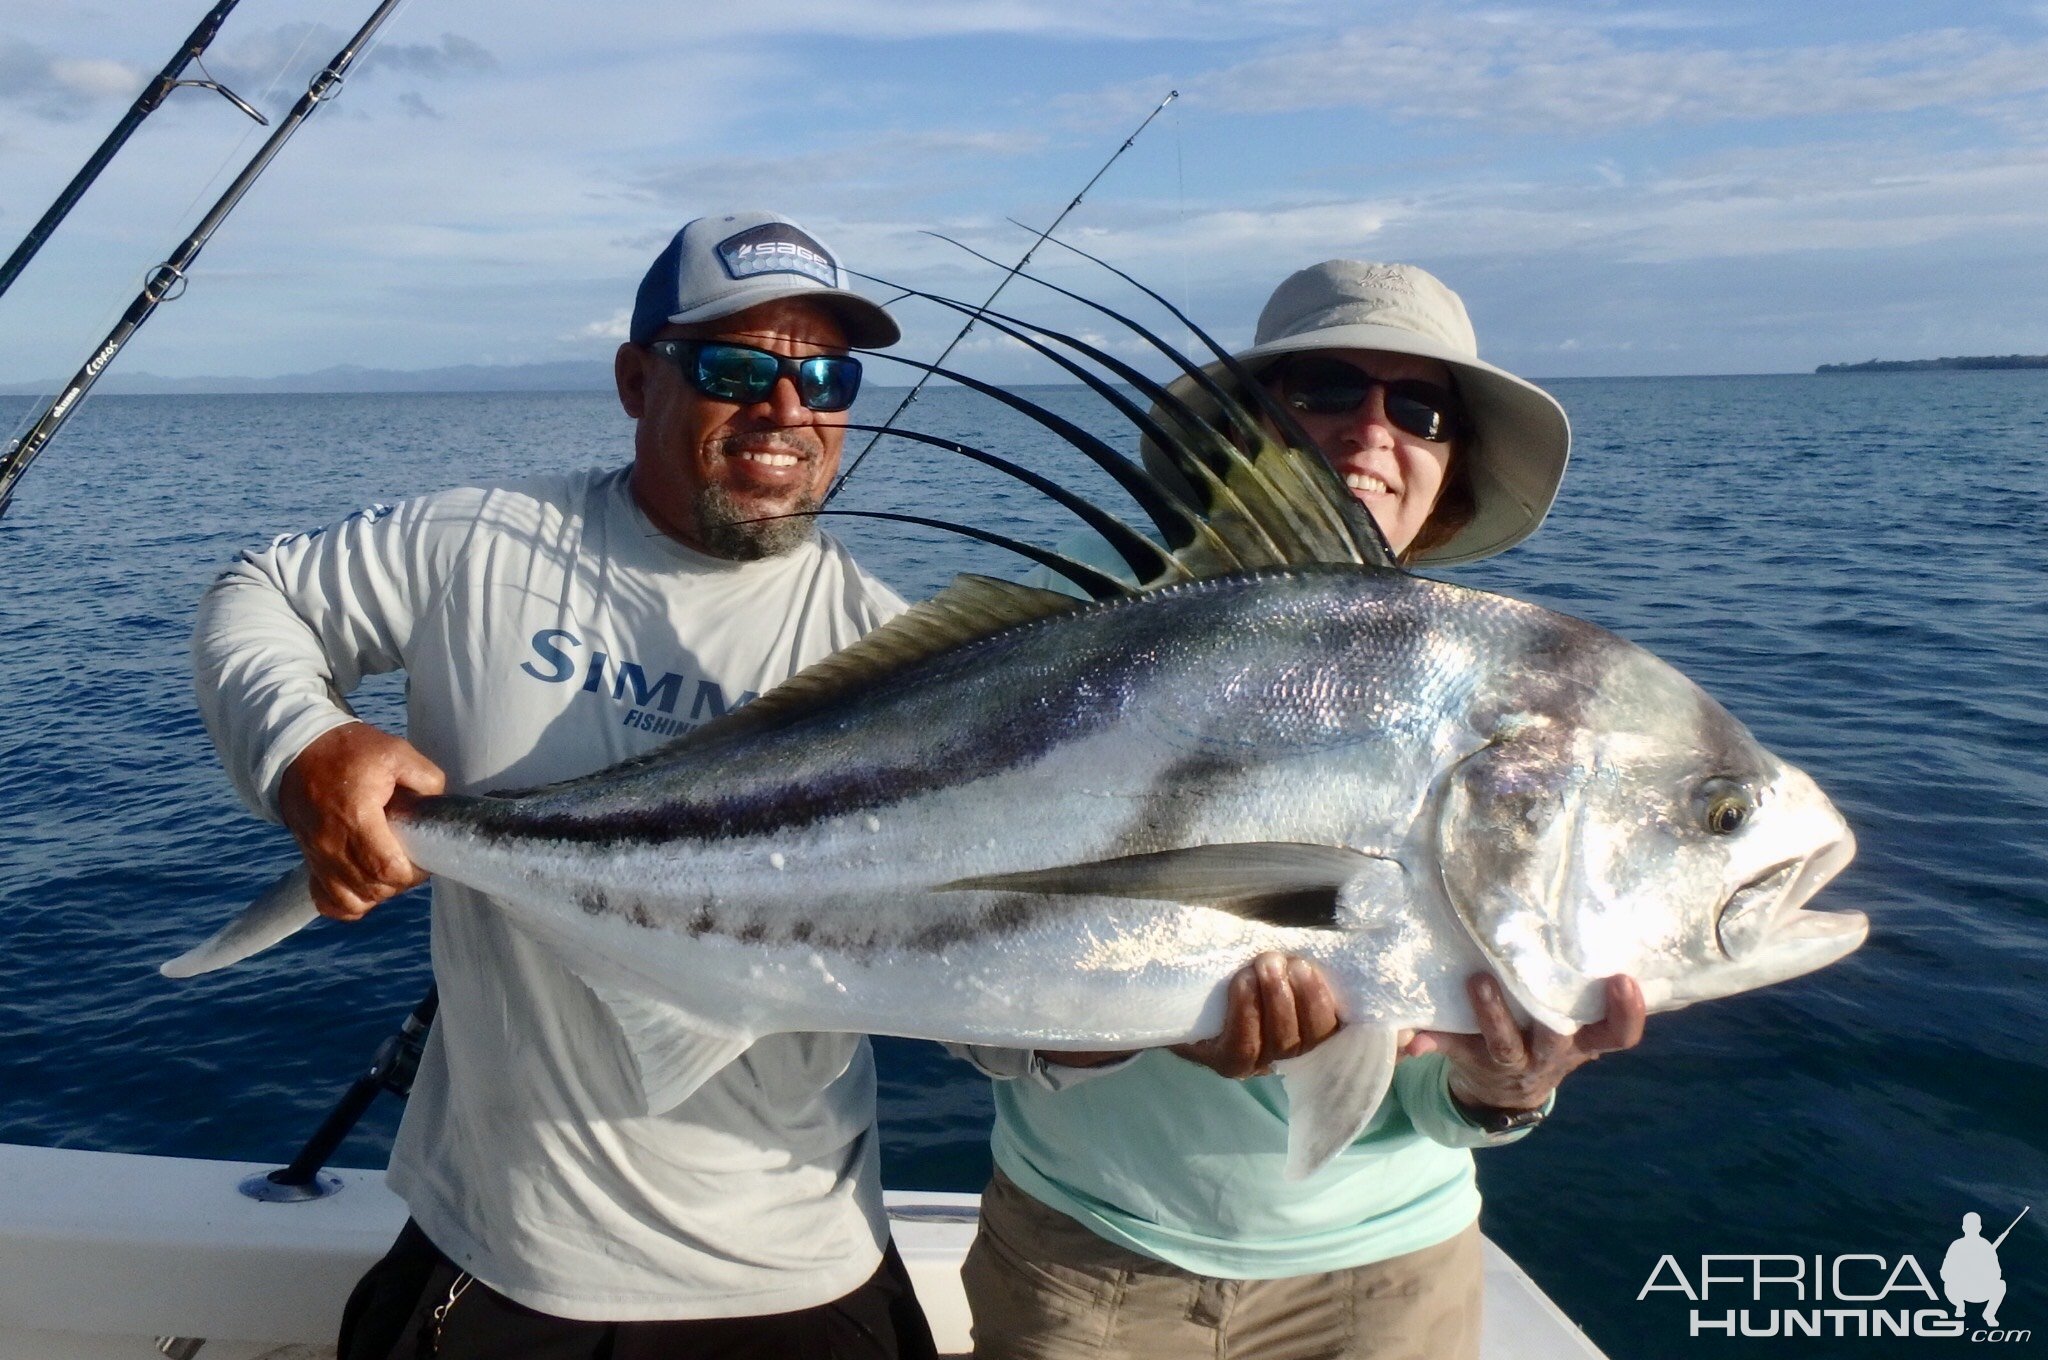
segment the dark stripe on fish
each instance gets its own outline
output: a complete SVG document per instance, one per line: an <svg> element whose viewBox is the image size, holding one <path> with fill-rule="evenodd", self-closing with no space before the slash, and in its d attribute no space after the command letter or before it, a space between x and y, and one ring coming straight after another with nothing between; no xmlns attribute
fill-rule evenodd
<svg viewBox="0 0 2048 1360"><path fill-rule="evenodd" d="M1072 905L1025 893L992 894L986 906L951 909L937 920L903 922L906 930L894 934L856 913L836 911L830 901L816 902L813 914L773 925L762 913L712 902L697 903L683 912L679 930L693 939L710 936L759 947L801 946L861 961L883 950L934 953L973 942L1015 934ZM640 901L614 900L600 889L587 889L577 895L577 903L588 915L613 917L652 930L663 925Z"/></svg>
<svg viewBox="0 0 2048 1360"><path fill-rule="evenodd" d="M1057 652L1043 641L1046 627L1081 618L1078 614L1027 625L907 669L890 693L914 705L927 698L937 711L957 679L1000 670L1013 649L1036 648L1025 669L1038 675L1038 698L1010 698L965 725L942 753L920 746L898 764L806 769L800 775L748 780L749 771L768 763L794 764L782 752L833 742L872 720L875 701L865 698L829 707L789 726L720 750L717 770L687 758L673 776L683 784L681 795L655 802L664 773L656 757L639 763L625 781L603 793L585 786L525 795L447 795L421 800L408 815L423 822L467 829L488 838L513 837L599 845L646 844L764 835L838 816L889 807L925 792L964 785L1031 764L1062 744L1086 738L1125 719L1125 708L1156 676L1158 653L1204 628L1185 616L1219 596L1226 605L1233 592L1216 590L1224 581L1174 588L1189 596L1181 609L1126 612L1118 601L1091 610L1093 636L1066 633ZM722 793L715 781L726 770L739 791ZM649 805L627 805L636 795L650 799Z"/></svg>

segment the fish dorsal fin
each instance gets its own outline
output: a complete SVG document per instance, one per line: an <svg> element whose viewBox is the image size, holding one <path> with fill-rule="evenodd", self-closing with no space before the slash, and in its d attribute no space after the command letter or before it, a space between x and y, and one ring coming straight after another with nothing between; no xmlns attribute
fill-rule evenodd
<svg viewBox="0 0 2048 1360"><path fill-rule="evenodd" d="M1243 460L1241 479L1257 492L1240 491L1240 496L1263 495L1268 522L1285 522L1293 531L1291 561L1342 562L1392 567L1382 548L1382 534L1321 455L1293 448L1269 437L1263 438Z"/></svg>
<svg viewBox="0 0 2048 1360"><path fill-rule="evenodd" d="M1363 511L1320 457L1287 446L1264 432L1240 406L1239 439L1227 438L1214 422L1200 421L1190 408L1165 413L1166 423L1180 427L1181 438L1169 441L1148 440L1148 451L1164 458L1185 483L1194 508L1225 542L1236 561L1211 553L1199 539L1174 555L1192 575L1203 576L1254 566L1327 562L1387 565Z"/></svg>
<svg viewBox="0 0 2048 1360"><path fill-rule="evenodd" d="M1206 457L1238 500L1269 516L1264 532L1281 543L1288 562L1351 562L1387 567L1397 566L1382 531L1313 449L1294 417L1263 389L1255 375L1169 298L1123 269L1048 232L1042 238L1099 266L1159 304L1215 357L1216 362L1201 367L1145 326L1113 308L1024 271L1024 276L1122 324L1178 366L1184 376L1164 389L1101 350L1061 336L1063 342L1103 364L1156 403L1151 415L1180 428L1182 438L1154 426L1145 430L1148 465L1157 454L1189 480L1187 487L1166 486L1184 500L1189 489L1198 512L1215 509L1214 499L1201 490L1204 479L1190 475L1190 463ZM1274 473L1263 485L1246 471ZM1284 525L1295 531L1291 537L1274 532Z"/></svg>
<svg viewBox="0 0 2048 1360"><path fill-rule="evenodd" d="M1219 363L1203 369L1131 318L1085 298L1077 299L1120 322L1175 363L1184 375L1167 387L1088 340L993 310L893 283L905 292L963 312L1048 359L1096 392L1135 427L1146 449L1142 470L1060 415L964 373L915 361L902 361L991 396L1041 424L1099 465L1131 493L1168 544L1181 571L1160 577L1160 584L1275 566L1333 562L1395 567L1382 532L1313 448L1293 417L1235 360L1218 348ZM1063 350L1091 362L1153 403L1149 411L1109 380Z"/></svg>
<svg viewBox="0 0 2048 1360"><path fill-rule="evenodd" d="M862 691L920 661L1014 627L1085 607L1086 603L1068 594L972 574L962 574L943 590L842 649L808 667L722 719L677 739L659 751L662 756L696 745L708 745L779 728L832 701Z"/></svg>

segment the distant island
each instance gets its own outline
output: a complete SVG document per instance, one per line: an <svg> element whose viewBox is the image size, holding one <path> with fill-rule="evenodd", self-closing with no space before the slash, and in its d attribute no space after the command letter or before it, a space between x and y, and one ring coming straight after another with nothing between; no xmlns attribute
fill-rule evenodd
<svg viewBox="0 0 2048 1360"><path fill-rule="evenodd" d="M1944 370L1996 370L2048 368L2048 355L2009 355L2005 356L1968 356L1931 359L1886 361L1874 360L1850 364L1824 364L1817 367L1816 373L1885 372Z"/></svg>
<svg viewBox="0 0 2048 1360"><path fill-rule="evenodd" d="M111 371L94 390L103 395L185 395L293 393L339 393L612 391L612 361L607 358L496 366L468 365L417 370L394 370L345 365L269 378L199 376L176 378L141 372ZM54 378L35 382L0 382L0 396L41 396L59 391L63 380Z"/></svg>

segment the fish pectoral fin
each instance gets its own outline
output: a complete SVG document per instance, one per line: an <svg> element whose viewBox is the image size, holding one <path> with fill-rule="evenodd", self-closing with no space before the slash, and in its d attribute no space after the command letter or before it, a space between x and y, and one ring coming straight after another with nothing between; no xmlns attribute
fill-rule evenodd
<svg viewBox="0 0 2048 1360"><path fill-rule="evenodd" d="M656 1115L674 1109L755 1042L755 1035L707 1026L705 1022L676 1004L590 982L592 992L617 1022L632 1059L648 1115Z"/></svg>
<svg viewBox="0 0 2048 1360"><path fill-rule="evenodd" d="M186 979L226 967L273 946L318 918L310 891L308 868L303 862L273 881L236 918L204 942L160 966L159 973L170 979Z"/></svg>
<svg viewBox="0 0 2048 1360"><path fill-rule="evenodd" d="M1127 856L1023 872L963 878L939 885L934 891L999 891L1053 895L1139 898L1210 907L1280 927L1336 929L1343 887L1383 858L1345 847L1297 843L1250 842L1209 845Z"/></svg>
<svg viewBox="0 0 2048 1360"><path fill-rule="evenodd" d="M1392 1079L1400 1045L1398 1030L1389 1026L1348 1024L1303 1056L1274 1063L1289 1100L1289 1144L1285 1175L1288 1180L1301 1180L1323 1167L1361 1135L1381 1105Z"/></svg>

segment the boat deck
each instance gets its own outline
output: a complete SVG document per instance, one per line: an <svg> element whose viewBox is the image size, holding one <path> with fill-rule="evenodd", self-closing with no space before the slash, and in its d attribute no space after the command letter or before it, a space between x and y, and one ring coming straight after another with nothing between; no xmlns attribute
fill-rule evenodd
<svg viewBox="0 0 2048 1360"><path fill-rule="evenodd" d="M388 1247L407 1215L403 1204L385 1187L381 1171L336 1170L344 1189L328 1198L290 1204L263 1204L237 1193L238 1182L271 1168L254 1164L0 1145L0 1360L149 1360L160 1338L204 1339L203 1360L313 1360L328 1356L343 1301L356 1280ZM892 1190L887 1196L896 1240L944 1352L962 1354L969 1350L968 1314L957 1271L973 1232L976 1195ZM1601 1354L1507 1256L1487 1242L1484 1360L1601 1360Z"/></svg>

